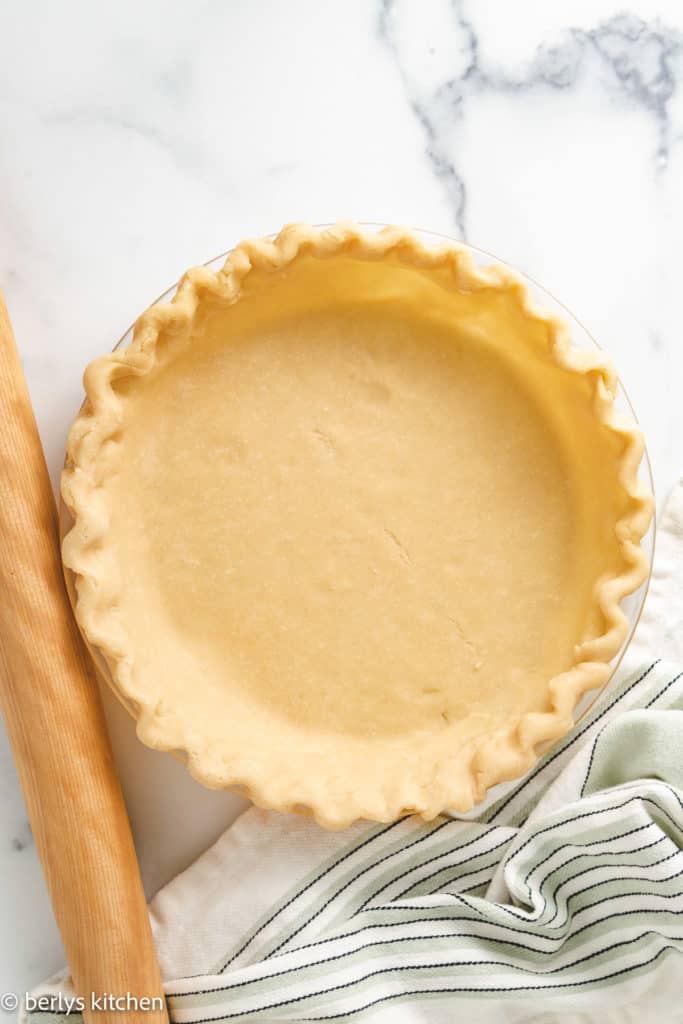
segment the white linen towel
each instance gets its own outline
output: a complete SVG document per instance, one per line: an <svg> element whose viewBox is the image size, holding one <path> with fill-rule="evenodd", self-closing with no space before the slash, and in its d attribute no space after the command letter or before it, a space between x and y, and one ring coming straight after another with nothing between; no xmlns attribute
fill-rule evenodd
<svg viewBox="0 0 683 1024"><path fill-rule="evenodd" d="M340 833L328 833L302 818L249 809L198 861L159 892L149 907L171 1016L179 1024L206 1024L213 1021L369 1021L373 1024L449 1024L453 1021L584 1024L617 1024L683 1021L679 994L683 944L683 670L683 577L683 480L673 493L660 525L655 570L646 608L626 662L595 706L522 782L470 821L441 817L428 825L410 817L388 826L362 823ZM63 973L39 989L42 994L68 993L71 985ZM63 1014L23 1012L24 1024L63 1020Z"/></svg>

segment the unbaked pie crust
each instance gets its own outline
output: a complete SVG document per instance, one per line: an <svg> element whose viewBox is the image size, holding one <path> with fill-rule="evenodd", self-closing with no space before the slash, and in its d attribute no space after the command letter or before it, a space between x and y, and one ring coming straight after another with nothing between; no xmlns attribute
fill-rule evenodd
<svg viewBox="0 0 683 1024"><path fill-rule="evenodd" d="M467 812L494 783L517 777L533 765L540 745L565 733L581 694L605 682L628 628L619 602L646 579L647 563L639 543L651 520L653 499L636 480L644 445L638 430L618 422L614 409L616 376L601 354L572 348L565 324L533 306L523 283L499 264L478 269L467 250L451 242L435 249L404 228L366 232L350 224L322 230L295 224L274 239L241 243L218 273L200 267L185 274L172 302L156 304L138 319L131 347L93 361L85 373L86 402L70 433L62 491L74 523L63 544L64 565L75 575L77 620L117 691L137 718L139 737L151 747L182 752L194 777L209 787L239 786L263 808L307 810L324 826L341 827L360 817L386 822L413 811L429 819L448 807Z"/></svg>

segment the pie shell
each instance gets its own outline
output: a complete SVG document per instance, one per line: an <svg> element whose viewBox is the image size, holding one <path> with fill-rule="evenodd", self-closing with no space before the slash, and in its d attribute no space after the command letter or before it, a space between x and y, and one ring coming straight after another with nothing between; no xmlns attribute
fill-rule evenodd
<svg viewBox="0 0 683 1024"><path fill-rule="evenodd" d="M311 813L323 827L341 828L360 818L388 822L411 812L430 819L449 807L464 813L484 798L490 786L519 777L533 766L541 750L569 730L577 703L583 694L609 679L610 663L624 643L629 625L619 602L647 579L648 565L640 544L653 515L653 498L637 477L645 446L639 429L621 420L614 407L618 379L602 353L573 347L565 323L535 306L523 281L500 263L478 268L466 248L450 241L436 248L410 230L391 227L377 232L344 223L324 230L298 224L285 227L276 238L240 243L217 274L199 266L183 276L172 301L151 306L137 321L131 346L91 362L84 376L86 401L70 432L61 493L74 522L63 542L63 562L75 579L75 613L81 629L114 690L137 720L138 737L148 746L180 755L197 781L211 788L237 788L263 808ZM449 773L449 762L435 763L426 784L395 765L382 785L368 783L361 770L352 777L335 775L334 765L314 771L309 760L298 765L296 751L288 751L286 772L275 735L270 757L265 746L254 757L231 757L230 750L218 750L194 731L184 731L183 715L153 694L150 699L135 676L135 653L117 612L122 588L109 547L110 513L102 483L117 467L117 450L125 414L126 382L149 375L175 337L184 337L207 301L231 306L239 302L250 274L280 278L303 257L326 261L333 276L337 257L363 262L391 261L396 265L436 276L457 294L496 290L513 298L523 316L546 330L549 357L557 368L588 383L595 422L618 441L621 453L618 469L621 516L613 525L621 562L619 570L597 581L592 600L603 624L599 633L575 645L573 664L547 682L548 708L515 715L507 725L476 738L457 754L461 771Z"/></svg>

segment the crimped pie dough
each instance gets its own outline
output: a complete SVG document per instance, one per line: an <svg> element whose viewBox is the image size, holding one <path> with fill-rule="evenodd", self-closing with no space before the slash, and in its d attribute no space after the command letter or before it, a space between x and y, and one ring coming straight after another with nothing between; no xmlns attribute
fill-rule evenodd
<svg viewBox="0 0 683 1024"><path fill-rule="evenodd" d="M533 765L539 745L566 732L581 693L604 682L628 627L617 602L642 582L648 570L639 543L651 517L652 499L636 483L643 439L613 418L615 375L599 354L571 349L563 324L533 308L522 283L500 265L477 270L467 252L453 243L430 249L407 230L372 233L344 224L328 231L291 225L273 241L242 243L217 275L201 267L184 276L173 302L154 306L139 319L131 347L95 361L86 372L87 401L70 434L62 492L75 522L64 543L64 563L76 576L78 620L150 746L182 752L194 776L210 787L241 786L261 806L311 811L325 826L343 826L360 816L386 821L413 810L429 818L449 806L465 812L496 782L517 776Z"/></svg>

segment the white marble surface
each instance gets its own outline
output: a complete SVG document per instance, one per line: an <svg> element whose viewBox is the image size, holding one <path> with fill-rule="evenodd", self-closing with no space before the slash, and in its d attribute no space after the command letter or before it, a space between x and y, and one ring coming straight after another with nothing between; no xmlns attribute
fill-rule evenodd
<svg viewBox="0 0 683 1024"><path fill-rule="evenodd" d="M343 218L401 222L459 235L521 267L566 302L614 358L646 431L660 497L683 470L683 349L680 336L680 273L683 230L683 7L679 0L413 0L251 0L93 3L8 0L0 5L0 280L11 311L51 470L57 479L67 426L80 401L80 376L86 361L110 348L140 310L186 268L226 249L243 235L266 233L293 219L323 222ZM105 696L147 886L150 893L215 836L240 806L236 797L203 791L169 756L150 753L136 742L130 720ZM21 991L62 964L62 956L4 735L0 743L0 991Z"/></svg>

